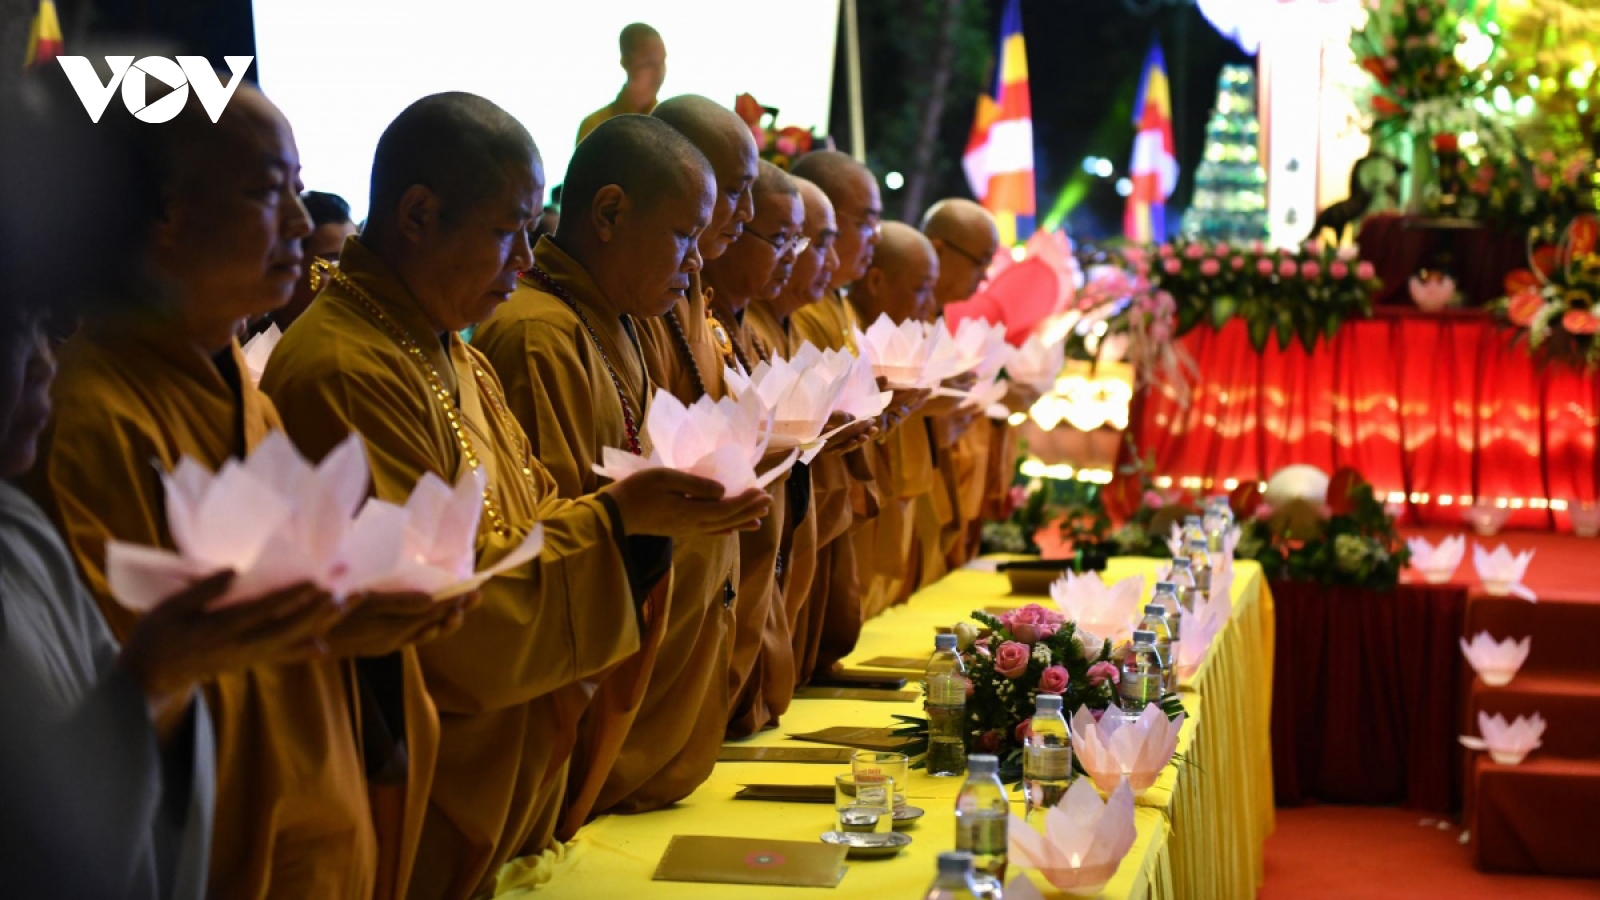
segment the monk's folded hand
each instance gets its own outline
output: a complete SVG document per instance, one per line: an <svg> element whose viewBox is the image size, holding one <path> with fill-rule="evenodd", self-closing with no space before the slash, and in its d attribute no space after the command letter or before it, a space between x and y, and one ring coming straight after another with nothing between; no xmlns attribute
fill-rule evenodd
<svg viewBox="0 0 1600 900"><path fill-rule="evenodd" d="M941 395L932 397L916 411L922 416L945 417L958 415L962 407L967 401L965 397L954 397Z"/></svg>
<svg viewBox="0 0 1600 900"><path fill-rule="evenodd" d="M1008 382L1007 392L1002 400L1003 405L1012 413L1026 413L1035 405L1042 396L1040 392L1032 386L1015 382Z"/></svg>
<svg viewBox="0 0 1600 900"><path fill-rule="evenodd" d="M466 601L476 594L439 601L426 593L367 593L350 599L351 609L330 631L326 639L329 654L336 657L369 657L384 656L411 644L431 640L459 627Z"/></svg>
<svg viewBox="0 0 1600 900"><path fill-rule="evenodd" d="M879 437L885 436L924 406L932 395L931 391L924 389L894 389L892 397L878 421Z"/></svg>
<svg viewBox="0 0 1600 900"><path fill-rule="evenodd" d="M618 505L627 534L676 537L700 534L720 534L738 530L754 530L770 509L772 499L765 492L754 489L733 497L725 497L722 485L714 481L671 469L647 469L601 489Z"/></svg>
<svg viewBox="0 0 1600 900"><path fill-rule="evenodd" d="M210 576L166 599L137 621L124 644L118 661L152 698L185 694L194 683L233 671L298 662L326 654L323 639L346 612L331 595L306 582L261 597L245 599L213 610L209 605L224 594L235 577L231 571Z"/></svg>
<svg viewBox="0 0 1600 900"><path fill-rule="evenodd" d="M878 435L878 422L874 419L860 419L852 420L846 413L835 413L826 426L826 431L843 428L829 438L823 452L827 454L846 453L863 445Z"/></svg>
<svg viewBox="0 0 1600 900"><path fill-rule="evenodd" d="M954 390L966 392L971 390L977 384L977 376L975 372L966 372L944 380L941 386Z"/></svg>

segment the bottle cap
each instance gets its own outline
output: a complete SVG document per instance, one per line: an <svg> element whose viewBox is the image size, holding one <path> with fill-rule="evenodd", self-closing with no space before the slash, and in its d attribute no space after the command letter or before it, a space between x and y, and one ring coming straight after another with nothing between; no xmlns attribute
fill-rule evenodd
<svg viewBox="0 0 1600 900"><path fill-rule="evenodd" d="M998 773L998 758L991 754L974 754L968 756L967 765L969 774L978 775L994 775Z"/></svg>
<svg viewBox="0 0 1600 900"><path fill-rule="evenodd" d="M1157 604L1149 604L1145 606L1144 611L1145 615L1150 615L1165 616L1165 608Z"/></svg>
<svg viewBox="0 0 1600 900"><path fill-rule="evenodd" d="M1165 581L1158 581L1154 587L1154 593L1158 593L1168 592L1175 593L1177 589L1175 582Z"/></svg>
<svg viewBox="0 0 1600 900"><path fill-rule="evenodd" d="M958 644L958 637L954 634L937 634L935 637L935 646L936 650L945 651L953 651L957 650Z"/></svg>
<svg viewBox="0 0 1600 900"><path fill-rule="evenodd" d="M1185 557L1178 557L1173 560L1171 564L1174 569L1183 568L1189 568L1192 561Z"/></svg>
<svg viewBox="0 0 1600 900"><path fill-rule="evenodd" d="M1135 630L1133 633L1133 639L1134 643L1154 643L1155 639L1154 632L1146 630Z"/></svg>
<svg viewBox="0 0 1600 900"><path fill-rule="evenodd" d="M937 869L942 874L957 874L964 875L970 872L973 862L973 857L971 853L966 851L945 851L938 854Z"/></svg>
<svg viewBox="0 0 1600 900"><path fill-rule="evenodd" d="M1202 517L1198 515L1189 515L1185 517L1185 524L1198 524L1202 521Z"/></svg>
<svg viewBox="0 0 1600 900"><path fill-rule="evenodd" d="M1194 538L1189 541L1189 549L1192 551L1197 549L1202 550L1206 549L1207 543L1205 539L1199 538Z"/></svg>
<svg viewBox="0 0 1600 900"><path fill-rule="evenodd" d="M1061 712L1062 708L1062 698L1060 695L1040 693L1036 695L1036 714L1057 713Z"/></svg>

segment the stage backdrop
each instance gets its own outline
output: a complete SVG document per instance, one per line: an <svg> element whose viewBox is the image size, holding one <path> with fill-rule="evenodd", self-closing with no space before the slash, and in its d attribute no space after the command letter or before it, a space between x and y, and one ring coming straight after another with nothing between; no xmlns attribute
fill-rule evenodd
<svg viewBox="0 0 1600 900"><path fill-rule="evenodd" d="M628 22L645 21L662 33L667 49L667 76L660 97L696 92L728 105L743 91L780 110L780 123L827 129L838 18L838 0L806 0L778 5L732 0L456 0L446 3L392 2L387 0L255 0L254 19L261 86L293 122L308 188L336 192L349 201L358 222L366 215L371 157L383 128L408 104L429 93L459 89L488 97L522 120L542 149L549 185L561 183L582 118L614 99L623 82L617 34Z"/></svg>

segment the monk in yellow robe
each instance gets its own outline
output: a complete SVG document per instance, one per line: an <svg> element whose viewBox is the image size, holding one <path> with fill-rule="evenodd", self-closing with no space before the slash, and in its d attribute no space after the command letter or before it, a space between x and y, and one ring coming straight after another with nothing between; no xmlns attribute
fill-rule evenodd
<svg viewBox="0 0 1600 900"><path fill-rule="evenodd" d="M868 460L872 447L835 459L819 459L813 469L813 505L817 518L817 563L806 605L805 625L795 631L797 674L802 684L819 672L826 673L854 648L862 624L861 601L865 579L860 576L854 544L845 537L855 523L878 515L877 487ZM854 308L842 294L844 288L866 274L881 236L881 200L876 180L869 169L839 151L816 151L801 158L794 167L795 175L814 184L828 199L839 227L832 248L837 261L823 296L792 313L794 334L822 348L857 350L853 335L861 325ZM898 391L877 425L881 442L927 399L926 392Z"/></svg>
<svg viewBox="0 0 1600 900"><path fill-rule="evenodd" d="M556 474L559 494L573 497L596 489L603 481L592 469L606 446L644 452L643 424L654 390L648 373L649 353L639 337L644 325L684 298L700 265L697 240L714 222L714 174L704 155L667 124L647 117L623 115L604 122L575 152L564 189L567 212L554 235L542 239L513 299L486 321L473 340L509 380L512 411L524 425L536 455ZM596 681L578 728L560 837L570 837L591 814L640 803L645 809L675 801L702 782L716 753L698 739L706 727L684 709L696 709L709 691L713 710L725 703L720 682L726 661L727 597L738 537L705 534L674 542L670 594L659 597L641 651Z"/></svg>
<svg viewBox="0 0 1600 900"><path fill-rule="evenodd" d="M301 268L300 242L311 226L299 199L299 161L291 129L281 113L258 92L242 86L215 125L195 101L174 120L161 126L137 125L166 165L146 192L165 200L160 219L149 224L146 266L175 294L167 303L131 294L93 314L60 351L54 417L28 487L57 523L116 636L126 637L140 614L119 604L108 587L104 549L110 539L171 548L159 475L187 456L212 469L249 452L280 421L271 403L253 387L233 335L238 322L270 312L288 301ZM405 596L357 598L308 660L219 676L204 685L216 732L218 790L209 882L214 896L368 898L410 863L397 856L381 871L362 755L404 768L406 755L386 753L400 740L408 745L412 764L431 769L431 721L421 715L425 695L388 693L392 711L349 700L370 685L353 672L350 657L384 657L459 618L458 605ZM394 728L393 740L382 744L364 728L371 721ZM406 669L397 659L391 675L403 682ZM418 805L406 825L421 826Z"/></svg>
<svg viewBox="0 0 1600 900"><path fill-rule="evenodd" d="M948 427L936 436L951 449L940 461L948 481L957 487L954 492L958 533L949 546L947 561L951 568L959 567L977 554L984 518L1004 518L1005 497L1011 485L1015 456L1015 434L1006 421L980 417L960 431L952 445ZM962 198L948 198L932 205L922 219L922 231L934 246L940 262L939 278L934 287L934 297L939 309L971 298L985 281L989 264L999 249L999 235L992 215L978 203ZM1010 384L1003 404L1012 412L1025 412L1039 399L1029 386Z"/></svg>
<svg viewBox="0 0 1600 900"><path fill-rule="evenodd" d="M459 632L421 648L417 657L438 717L437 757L408 897L467 898L491 891L501 865L513 857L549 849L565 790L565 760L575 738L576 717L561 689L618 663L638 650L643 602L666 567L666 546L645 538L733 529L762 514L764 497L722 499L720 485L672 471L644 472L577 500L557 497L555 478L534 456L491 365L455 333L484 319L513 293L517 276L534 262L524 233L541 208L545 181L537 150L526 130L502 109L474 94L448 93L422 98L404 111L384 131L375 154L369 217L362 235L349 239L331 281L275 351L262 381L302 450L319 458L354 431L364 435L376 496L400 502L425 471L454 483L476 469L486 477L478 550L479 567L493 565L542 524L545 544L539 559L490 580Z"/></svg>
<svg viewBox="0 0 1600 900"><path fill-rule="evenodd" d="M580 125L577 137L579 143L603 122L617 116L631 114L649 114L656 106L658 93L665 79L666 67L666 52L663 39L657 30L645 23L633 23L624 27L619 36L622 67L626 74L625 84L613 101L586 117Z"/></svg>

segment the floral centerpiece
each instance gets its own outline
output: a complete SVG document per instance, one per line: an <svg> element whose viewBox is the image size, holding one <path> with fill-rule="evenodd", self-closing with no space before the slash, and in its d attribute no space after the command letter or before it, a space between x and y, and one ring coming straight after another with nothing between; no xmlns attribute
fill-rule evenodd
<svg viewBox="0 0 1600 900"><path fill-rule="evenodd" d="M1367 0L1368 15L1362 27L1352 32L1350 46L1362 69L1372 75L1374 83L1370 101L1374 135L1383 137L1415 131L1412 118L1415 107L1441 99L1456 105L1466 94L1465 71L1455 55L1462 38L1459 28L1462 13L1475 5L1461 0Z"/></svg>
<svg viewBox="0 0 1600 900"><path fill-rule="evenodd" d="M966 706L966 751L994 754L1000 758L1002 780L1015 781L1021 777L1023 743L1027 736L1038 693L1061 695L1064 715L1069 718L1080 708L1087 707L1097 716L1114 703L1120 675L1108 640L1085 646L1073 623L1056 610L1030 605L997 616L975 611L971 616L982 628L966 622L956 626L961 656L970 682ZM917 752L917 740L926 741L926 721L899 715L906 725L895 732L913 740L909 752ZM1160 704L1169 719L1183 712L1179 696L1169 692Z"/></svg>
<svg viewBox="0 0 1600 900"><path fill-rule="evenodd" d="M1459 212L1468 217L1489 220L1503 227L1520 229L1540 226L1552 221L1565 222L1582 213L1595 211L1595 203L1589 180L1594 168L1594 155L1586 148L1563 154L1551 149L1545 149L1527 158L1515 152L1472 152L1465 149L1454 163L1456 178L1460 186ZM1431 213L1441 211L1430 206Z"/></svg>
<svg viewBox="0 0 1600 900"><path fill-rule="evenodd" d="M1218 329L1235 317L1245 320L1252 346L1261 352L1275 333L1280 348L1285 350L1296 337L1308 352L1322 339L1331 337L1345 319L1370 315L1372 294L1380 286L1372 264L1358 259L1355 247L1334 248L1312 241L1297 250L1268 251L1258 244L1242 247L1182 238L1149 251L1142 247L1125 250L1130 266L1177 301L1177 334L1181 335L1206 322Z"/></svg>
<svg viewBox="0 0 1600 900"><path fill-rule="evenodd" d="M1525 342L1529 352L1542 361L1556 361L1593 370L1600 362L1600 253L1595 252L1600 223L1593 215L1581 215L1564 228L1557 243L1530 247L1530 267L1510 273L1506 279L1506 296L1494 304L1494 310L1516 333L1516 339Z"/></svg>
<svg viewBox="0 0 1600 900"><path fill-rule="evenodd" d="M788 172L794 160L814 149L832 149L831 138L797 126L776 127L778 109L764 106L748 92L736 97L734 110L749 126L762 158Z"/></svg>

